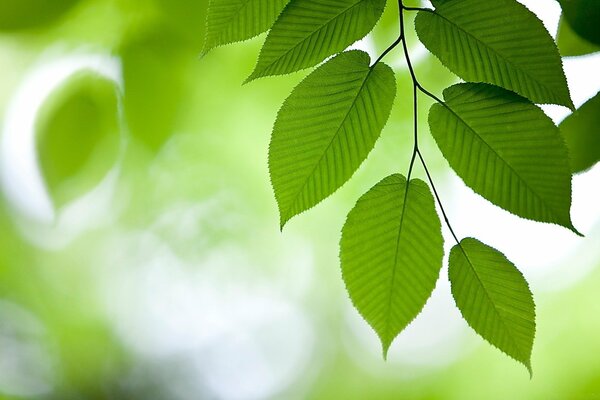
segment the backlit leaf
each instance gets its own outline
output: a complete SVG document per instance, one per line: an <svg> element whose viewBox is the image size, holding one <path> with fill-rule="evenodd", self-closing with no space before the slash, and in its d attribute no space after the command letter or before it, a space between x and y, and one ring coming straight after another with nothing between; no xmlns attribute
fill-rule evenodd
<svg viewBox="0 0 600 400"><path fill-rule="evenodd" d="M386 0L293 0L284 10L270 31L260 54L256 68L247 81L265 76L286 74L316 65L327 57L343 50L356 41L362 38L371 30L382 14Z"/></svg>
<svg viewBox="0 0 600 400"><path fill-rule="evenodd" d="M468 324L487 341L516 360L524 364L531 374L531 355L535 333L535 306L531 292L526 281L521 273L502 253L473 238L466 238L452 248L449 258L449 277L451 284L451 290L457 306Z"/></svg>
<svg viewBox="0 0 600 400"><path fill-rule="evenodd" d="M519 216L533 220L558 224L577 232L571 222L570 214L571 196L571 176L566 145L557 127L539 108L523 97L499 87L480 83L465 83L452 86L444 91L445 104L434 104L430 110L429 121L431 132L443 154L451 166L469 187L493 203Z"/></svg>
<svg viewBox="0 0 600 400"><path fill-rule="evenodd" d="M382 342L384 357L394 339L420 312L433 291L442 265L443 251L443 241L440 221L435 209L433 196L425 183L417 179L407 182L404 176L397 174L385 178L360 198L349 214L343 228L340 246L340 255L343 278L353 304L376 332Z"/></svg>
<svg viewBox="0 0 600 400"><path fill-rule="evenodd" d="M205 54L211 49L221 45L244 40L249 39L269 29L284 8L288 0L211 0L209 4L207 19L207 28L204 46L202 53Z"/></svg>
<svg viewBox="0 0 600 400"><path fill-rule="evenodd" d="M525 7L514 0L453 0L451 1L437 1L435 12L419 12L415 22L418 35L423 44L448 68L466 81L491 83L508 89L530 99L535 103L549 103L562 105L573 108L559 53L553 40L539 19Z"/></svg>
<svg viewBox="0 0 600 400"><path fill-rule="evenodd" d="M569 150L572 172L581 172L591 167L600 160L600 92L565 119L559 126L560 130L566 141Z"/></svg>
<svg viewBox="0 0 600 400"><path fill-rule="evenodd" d="M369 55L360 51L348 51L340 54L317 69L300 83L286 100L278 114L274 127L269 150L269 165L271 180L279 207L281 227L294 215L312 207L331 194L350 178L374 146L388 118L396 92L394 72L386 65L380 62L371 69Z"/></svg>

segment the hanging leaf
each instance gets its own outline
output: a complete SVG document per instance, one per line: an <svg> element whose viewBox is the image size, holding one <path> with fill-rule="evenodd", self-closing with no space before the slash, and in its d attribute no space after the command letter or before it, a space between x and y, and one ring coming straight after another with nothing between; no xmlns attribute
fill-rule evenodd
<svg viewBox="0 0 600 400"><path fill-rule="evenodd" d="M404 176L397 174L385 178L360 198L349 214L342 231L340 246L340 255L343 278L353 304L382 340L384 358L393 340L420 312L433 291L442 265L443 251L443 241L440 221L435 209L433 196L425 183L417 179L407 182Z"/></svg>
<svg viewBox="0 0 600 400"><path fill-rule="evenodd" d="M41 170L52 199L57 207L61 206L82 195L99 183L116 161L120 142L116 84L91 72L83 72L73 77L61 88L48 99L39 113L36 125L37 137L37 147Z"/></svg>
<svg viewBox="0 0 600 400"><path fill-rule="evenodd" d="M211 0L209 4L207 19L207 29L204 46L202 53L203 56L209 51L217 46L249 39L269 29L284 8L288 0Z"/></svg>
<svg viewBox="0 0 600 400"><path fill-rule="evenodd" d="M427 11L419 12L415 22L418 35L423 44L446 66L460 77L467 81L492 83L510 90L530 99L535 103L549 103L562 105L573 108L559 53L553 40L539 19L523 5L513 0L454 0L452 1L437 1L435 12Z"/></svg>
<svg viewBox="0 0 600 400"><path fill-rule="evenodd" d="M600 92L567 117L559 126L560 130L566 141L571 162L571 168L574 173L581 172L590 168L600 160Z"/></svg>
<svg viewBox="0 0 600 400"><path fill-rule="evenodd" d="M502 88L486 84L465 83L452 86L444 91L445 103L432 105L429 116L431 132L443 154L451 166L469 187L493 203L519 216L537 221L555 223L566 227L578 233L571 223L570 213L571 199L571 177L567 149L558 129L540 109L526 99Z"/></svg>
<svg viewBox="0 0 600 400"><path fill-rule="evenodd" d="M600 51L600 46L592 43L582 38L573 31L564 17L560 19L558 32L557 35L557 42L560 52L563 57L578 56L584 55Z"/></svg>
<svg viewBox="0 0 600 400"><path fill-rule="evenodd" d="M265 76L286 74L316 65L327 57L343 50L356 41L362 38L371 30L382 14L385 4L385 0L293 0L284 10L270 31L260 54L256 68L246 82Z"/></svg>
<svg viewBox="0 0 600 400"><path fill-rule="evenodd" d="M600 1L596 0L559 0L563 11L563 16L568 22L571 28L582 38L596 45L600 45L600 28L598 24L600 20Z"/></svg>
<svg viewBox="0 0 600 400"><path fill-rule="evenodd" d="M389 116L396 91L394 72L386 65L380 62L371 69L369 56L361 51L350 51L340 54L317 69L300 83L286 100L278 114L274 127L269 150L269 165L271 180L279 207L281 227L293 216L312 207L331 194L347 181L371 151Z"/></svg>
<svg viewBox="0 0 600 400"><path fill-rule="evenodd" d="M535 333L535 305L528 284L521 273L502 253L473 238L466 238L452 248L449 258L449 275L452 293L458 307L467 323L484 339L511 357L525 365L531 374L531 355Z"/></svg>

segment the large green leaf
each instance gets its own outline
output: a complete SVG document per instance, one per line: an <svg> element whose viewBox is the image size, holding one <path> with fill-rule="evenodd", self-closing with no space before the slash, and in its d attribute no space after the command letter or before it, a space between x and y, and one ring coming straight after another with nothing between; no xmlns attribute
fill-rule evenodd
<svg viewBox="0 0 600 400"><path fill-rule="evenodd" d="M563 57L576 56L584 55L600 51L600 46L592 43L582 38L576 33L575 33L563 16L560 20L557 36L557 43L560 53Z"/></svg>
<svg viewBox="0 0 600 400"><path fill-rule="evenodd" d="M569 154L571 161L571 167L573 172L581 172L591 167L600 160L600 91L572 114L567 117L559 126L560 130L566 141L569 150Z"/></svg>
<svg viewBox="0 0 600 400"><path fill-rule="evenodd" d="M573 108L559 53L553 40L539 19L525 7L514 0L454 0L450 1L437 1L435 12L420 11L415 22L418 35L423 44L451 70L466 81L483 82L491 83L516 92L536 103L549 103L558 104Z"/></svg>
<svg viewBox="0 0 600 400"><path fill-rule="evenodd" d="M88 191L103 178L116 161L120 143L117 93L115 83L90 72L83 72L73 77L47 100L39 113L36 125L37 137L37 147L41 169L48 189L55 204L59 207Z"/></svg>
<svg viewBox="0 0 600 400"><path fill-rule="evenodd" d="M384 357L394 339L420 312L433 291L442 265L443 253L443 241L440 221L435 209L433 196L425 183L417 179L407 182L404 176L397 174L385 178L360 198L350 213L343 228L340 246L340 256L343 278L353 304L376 332L382 342Z"/></svg>
<svg viewBox="0 0 600 400"><path fill-rule="evenodd" d="M288 1L289 0L211 0L209 4L207 19L207 28L204 46L202 54L205 54L213 48L221 45L244 40L249 39L269 29L281 12Z"/></svg>
<svg viewBox="0 0 600 400"><path fill-rule="evenodd" d="M519 216L538 221L556 223L577 232L570 221L571 192L571 176L566 145L557 127L539 108L523 97L499 87L480 83L465 83L452 86L444 91L445 103L433 105L430 111L429 120L431 131L439 147L451 166L469 187L493 203Z"/></svg>
<svg viewBox="0 0 600 400"><path fill-rule="evenodd" d="M600 1L596 0L559 0L563 11L563 16L569 23L569 24L577 34L586 40L597 45L600 45L600 29L598 25L600 18Z"/></svg>
<svg viewBox="0 0 600 400"><path fill-rule="evenodd" d="M374 146L389 116L396 91L395 78L392 70L387 65L380 63L371 68L369 56L361 51L348 51L340 54L317 69L300 83L286 100L279 112L274 127L269 152L269 166L272 184L279 207L281 227L295 215L314 206L344 184L352 175Z"/></svg>
<svg viewBox="0 0 600 400"><path fill-rule="evenodd" d="M528 284L521 273L502 253L473 238L466 238L452 248L449 258L449 276L453 297L464 318L471 327L487 341L511 357L525 365L531 374L531 364L530 360L535 333L535 305Z"/></svg>
<svg viewBox="0 0 600 400"><path fill-rule="evenodd" d="M343 50L355 41L360 39L370 31L382 14L386 0L293 0L284 10L270 31L260 54L256 68L247 81L264 76L286 74L316 65L327 57Z"/></svg>

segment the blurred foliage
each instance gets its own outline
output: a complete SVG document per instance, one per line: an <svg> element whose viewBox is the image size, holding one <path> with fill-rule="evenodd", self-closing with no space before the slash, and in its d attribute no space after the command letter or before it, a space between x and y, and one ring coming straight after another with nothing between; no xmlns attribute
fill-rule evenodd
<svg viewBox="0 0 600 400"><path fill-rule="evenodd" d="M557 36L557 42L560 52L563 57L578 56L600 51L600 46L592 43L577 35L570 26L567 20L562 17L559 24L559 30Z"/></svg>
<svg viewBox="0 0 600 400"><path fill-rule="evenodd" d="M213 51L199 62L207 0L0 0L0 123L4 129L15 98L32 73L58 59L97 53L119 61L122 81L113 82L83 70L61 83L43 103L36 122L35 145L42 179L60 212L44 222L20 211L12 198L0 193L0 400L137 399L244 398L244 387L267 388L252 398L375 399L425 399L588 398L600 392L600 366L597 356L600 325L594 315L600 276L598 269L566 292L543 292L537 297L540 332L533 357L538 368L531 381L508 360L470 336L458 360L421 368L397 359L392 349L387 365L380 360L379 348L366 345L344 314L349 307L341 281L336 245L344 218L357 198L382 177L407 164L411 142L411 109L402 99L409 98L413 85L398 52L387 55L398 77L398 95L388 124L370 157L338 195L296 221L292 221L283 237L278 229L276 206L269 182L266 158L270 131L279 105L306 72L241 86L253 67L263 37ZM455 79L435 58L424 55L415 60L420 79L436 94ZM389 6L368 45L381 52L397 33L395 7ZM433 174L441 178L447 167L429 135L424 135L421 144ZM104 203L94 196L90 208L80 195L90 193L110 170L116 176ZM292 342L303 330L290 323L294 316L306 322L314 338ZM598 241L598 231L591 232L581 246L592 249ZM288 360L292 372L272 384ZM419 51L413 28L408 27L409 44ZM257 327L256 319L269 317L271 325ZM1 185L21 187L20 176ZM422 96L419 100L422 110L431 100ZM427 114L418 115L424 133ZM214 320L220 312L227 320ZM269 298L276 313L267 308Z"/></svg>

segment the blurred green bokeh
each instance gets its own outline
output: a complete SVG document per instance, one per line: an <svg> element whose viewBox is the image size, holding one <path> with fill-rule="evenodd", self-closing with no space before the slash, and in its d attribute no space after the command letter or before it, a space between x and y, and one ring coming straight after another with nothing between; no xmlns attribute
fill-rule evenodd
<svg viewBox="0 0 600 400"><path fill-rule="evenodd" d="M387 174L407 171L412 141L411 82L398 50L385 58L397 73L399 91L391 117L372 154L348 184L313 210L293 219L280 234L276 206L270 187L266 160L270 129L281 102L307 71L241 85L254 66L263 37L214 50L200 61L207 0L0 0L0 146L14 150L0 168L12 159L21 169L2 175L0 206L0 398L5 399L458 399L600 399L600 330L598 292L600 286L598 213L587 215L591 226L560 263L561 276L541 274L534 282L538 320L531 381L524 369L482 341L462 323L452 304L444 271L436 290L440 297L416 329L403 335L384 363L374 334L352 309L341 280L337 255L339 235L345 216L360 195ZM449 72L419 47L413 29L407 30L420 81L436 94L455 80ZM450 171L427 133L427 98L419 98L421 146L445 198L452 204ZM380 23L364 45L379 53L397 36L396 9L390 2ZM51 82L55 89L42 99L35 121L23 121L38 97ZM552 278L572 282L557 290L545 286ZM519 241L518 232L500 232L488 225L489 232ZM58 82L57 64L74 72ZM113 72L114 80L93 73L100 66ZM28 157L36 169L27 170L19 163ZM32 76L46 77L31 90ZM10 131L29 126L33 131Z"/></svg>

